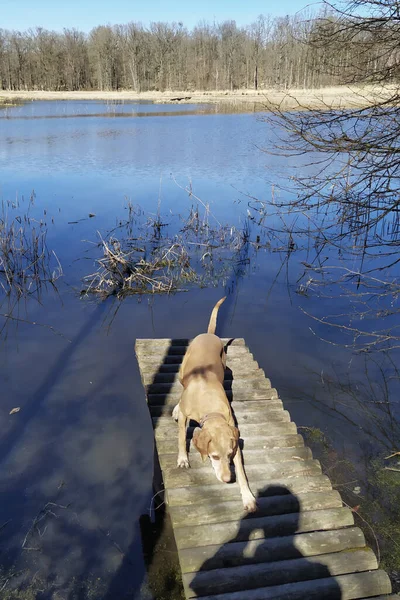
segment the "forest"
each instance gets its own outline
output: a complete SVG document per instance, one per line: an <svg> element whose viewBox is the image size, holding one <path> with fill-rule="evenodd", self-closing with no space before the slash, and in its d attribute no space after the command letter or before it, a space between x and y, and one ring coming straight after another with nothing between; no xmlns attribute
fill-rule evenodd
<svg viewBox="0 0 400 600"><path fill-rule="evenodd" d="M373 74L388 68L397 61L392 44L387 50L385 45L393 25L393 20L376 29L357 29L350 38L342 18L325 7L324 11L314 15L305 13L276 18L261 14L256 21L245 27L238 27L234 20L217 23L201 22L190 31L182 23L152 22L149 26L133 21L126 24L97 26L88 33L73 29L65 29L61 32L51 31L39 27L25 31L0 30L0 90L49 90L53 91L106 90L162 91L167 90L234 90L241 89L296 88L311 89L346 83L360 78L360 73ZM323 41L331 40L327 46Z"/></svg>

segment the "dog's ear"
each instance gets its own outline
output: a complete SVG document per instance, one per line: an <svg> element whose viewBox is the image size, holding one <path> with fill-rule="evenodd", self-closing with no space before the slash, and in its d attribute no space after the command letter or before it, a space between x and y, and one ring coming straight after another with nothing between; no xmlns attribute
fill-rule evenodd
<svg viewBox="0 0 400 600"><path fill-rule="evenodd" d="M211 437L209 432L203 429L196 427L193 433L193 442L196 448L201 455L203 462L205 461L208 455L208 447L211 440Z"/></svg>
<svg viewBox="0 0 400 600"><path fill-rule="evenodd" d="M231 444L232 450L234 453L235 455L237 448L238 444L240 435L240 433L237 427L231 426L232 435L231 440Z"/></svg>

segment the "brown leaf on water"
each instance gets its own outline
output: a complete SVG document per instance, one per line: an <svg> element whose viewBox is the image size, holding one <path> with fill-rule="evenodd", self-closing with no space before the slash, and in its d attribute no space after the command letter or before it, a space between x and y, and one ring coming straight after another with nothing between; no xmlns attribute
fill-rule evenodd
<svg viewBox="0 0 400 600"><path fill-rule="evenodd" d="M12 409L9 414L11 415L15 413L18 413L20 411L20 407L16 407Z"/></svg>
<svg viewBox="0 0 400 600"><path fill-rule="evenodd" d="M360 508L360 505L357 505L351 508L352 513L353 512L358 512Z"/></svg>

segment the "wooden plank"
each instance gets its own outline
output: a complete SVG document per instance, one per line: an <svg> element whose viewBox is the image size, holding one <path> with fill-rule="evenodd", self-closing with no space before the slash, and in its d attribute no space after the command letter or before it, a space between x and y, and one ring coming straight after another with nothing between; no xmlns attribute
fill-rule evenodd
<svg viewBox="0 0 400 600"><path fill-rule="evenodd" d="M377 560L372 550L364 548L357 550L345 551L338 553L334 553L305 558L301 557L289 560L277 561L267 564L261 564L237 566L233 568L225 568L186 574L183 577L184 588L188 597L197 597L207 595L212 591L213 594L242 591L268 586L275 586L325 577L374 570L378 568Z"/></svg>
<svg viewBox="0 0 400 600"><path fill-rule="evenodd" d="M263 436L268 437L286 435L293 435L297 434L297 428L294 422L269 422L267 428L265 423L248 424L244 423L240 424L240 433L241 437ZM178 428L176 423L171 420L168 425L157 427L154 432L156 441L171 437L177 438ZM191 439L193 435L194 427L187 427L187 439Z"/></svg>
<svg viewBox="0 0 400 600"><path fill-rule="evenodd" d="M240 491L237 483L227 484L223 484L219 482L206 486L175 488L166 489L166 499L169 506L182 506L190 504L209 503L223 501L235 500L240 503ZM264 497L272 495L288 493L298 494L315 491L331 490L332 488L329 478L325 475L310 477L306 477L298 474L290 478L283 478L275 480L268 480L268 484L263 480L250 481L250 485L252 492L258 496Z"/></svg>
<svg viewBox="0 0 400 600"><path fill-rule="evenodd" d="M248 423L254 423L256 419L271 418L272 420L274 416L282 415L282 414L287 416L286 420L290 421L290 413L282 408L284 407L279 405L281 401L272 399L265 402L264 407L251 408L251 402L241 404L237 403L232 406L232 411L237 420Z"/></svg>
<svg viewBox="0 0 400 600"><path fill-rule="evenodd" d="M250 397L253 393L253 391L264 391L271 389L271 384L266 378L262 379L242 379L224 380L224 390L232 390L233 393L241 391L247 393ZM183 390L181 383L177 380L172 383L166 383L162 382L158 383L152 383L148 385L146 390L148 394L181 394Z"/></svg>
<svg viewBox="0 0 400 600"><path fill-rule="evenodd" d="M349 548L365 548L365 540L363 532L358 527L349 527L344 529L303 533L281 537L263 538L251 541L235 542L219 545L208 545L195 548L180 549L179 556L182 573L192 573L196 571L260 563L265 563L296 558L300 555L306 557L327 553L340 552Z"/></svg>
<svg viewBox="0 0 400 600"><path fill-rule="evenodd" d="M183 358L183 354L167 354L163 355L157 354L155 357L150 350L150 353L144 354L140 354L136 353L138 360L141 364L150 364L169 365L181 365ZM242 352L242 353L236 355L228 354L226 358L226 365L233 370L236 364L237 367L245 361L257 363L251 353Z"/></svg>
<svg viewBox="0 0 400 600"><path fill-rule="evenodd" d="M319 462L315 460L309 461L287 461L281 464L250 464L246 466L246 474L249 482L262 478L265 482L270 479L287 478L300 474L306 477L317 476L321 474L321 468ZM171 469L163 469L164 482L166 487L176 487L201 486L215 483L217 481L212 465L197 469L183 469L175 467ZM232 473L234 479L234 469L232 466ZM229 485L222 483L222 486Z"/></svg>
<svg viewBox="0 0 400 600"><path fill-rule="evenodd" d="M231 406L236 417L239 418L245 417L248 415L256 415L271 410L283 410L283 404L281 400L277 398L273 398L266 400L250 401L239 403L241 402L232 402ZM149 409L152 416L172 416L172 412L175 404L170 404L160 406L149 406Z"/></svg>
<svg viewBox="0 0 400 600"><path fill-rule="evenodd" d="M142 360L142 357L153 357L153 360L162 363L165 355L172 356L180 356L183 358L188 347L184 345L174 345L162 347L156 344L154 345L140 346L140 345L135 348L138 358ZM234 357L253 356L245 346L233 345L228 348L227 356Z"/></svg>
<svg viewBox="0 0 400 600"><path fill-rule="evenodd" d="M389 578L385 572L380 569L369 572L341 575L276 586L271 586L247 591L244 599L243 591L203 596L201 600L318 600L324 599L331 600L355 600L361 598L369 598L391 592L391 586Z"/></svg>
<svg viewBox="0 0 400 600"><path fill-rule="evenodd" d="M312 451L307 447L300 447L298 448L274 448L269 450L261 449L257 449L253 450L247 449L244 458L244 464L272 464L276 463L281 464L287 461L291 461L295 460L302 461L312 459ZM160 464L162 469L170 469L176 467L177 457L177 444L170 454L160 454L159 457ZM208 458L204 464L200 453L193 450L190 456L190 463L192 468L200 468L210 463Z"/></svg>
<svg viewBox="0 0 400 600"><path fill-rule="evenodd" d="M148 385L152 383L166 383L171 384L178 380L178 365L173 365L177 371L173 372L163 372L153 366L150 368L141 370L143 384ZM258 380L260 381L265 379L265 374L263 369L254 366L254 362L251 362L246 369L241 369L240 376L233 377L232 370L226 370L224 376L224 381L228 382L234 380L239 381L246 381L250 379Z"/></svg>
<svg viewBox="0 0 400 600"><path fill-rule="evenodd" d="M162 372L154 369L142 370L142 383L146 386L153 384L162 384L160 383L171 385L175 383L179 383L178 374L177 372ZM250 380L259 381L265 381L265 374L263 370L259 368L253 368L252 364L246 369L242 369L240 376L234 377L232 376L232 372L225 371L224 380L226 387L229 382L245 382Z"/></svg>
<svg viewBox="0 0 400 600"><path fill-rule="evenodd" d="M240 430L241 424L250 424L254 425L264 423L268 429L268 424L274 422L290 422L290 414L282 409L277 409L279 410L250 411L246 414L243 410L238 416L235 412L235 415L238 419L238 425ZM158 427L170 427L174 422L171 418L171 416L163 416L159 417L153 417L153 425Z"/></svg>
<svg viewBox="0 0 400 600"><path fill-rule="evenodd" d="M146 360L140 360L140 370L142 374L154 373L155 374L177 376L180 368L180 363L156 363L151 357L147 357ZM237 367L243 364L251 371L263 371L255 360L247 357L240 359L226 358ZM225 377L228 378L232 376L232 370L228 365L225 371Z"/></svg>
<svg viewBox="0 0 400 600"><path fill-rule="evenodd" d="M277 515L302 511L319 510L330 508L339 508L343 506L340 495L337 491L314 492L295 495L289 494L257 499L257 512L250 515L246 513L238 500L226 501L213 504L202 504L174 507L170 507L169 512L174 526L200 525L204 523L219 523L257 517Z"/></svg>
<svg viewBox="0 0 400 600"><path fill-rule="evenodd" d="M135 344L135 349L137 348L152 347L163 348L171 346L188 346L193 338L176 338L172 339L166 338L142 338L140 339L136 339ZM244 338L220 338L225 347L229 343L228 349L235 346L246 346L247 348Z"/></svg>
<svg viewBox="0 0 400 600"><path fill-rule="evenodd" d="M264 390L238 390L234 393L229 390L225 390L228 400L235 402L249 402L253 400L267 400L271 398L278 398L278 394L275 388L268 388ZM173 392L175 393L153 394L148 394L147 399L149 405L174 405L178 403L181 396L181 392Z"/></svg>
<svg viewBox="0 0 400 600"><path fill-rule="evenodd" d="M268 537L291 535L297 532L303 532L321 530L337 529L348 526L352 526L354 522L352 512L346 508L334 508L330 509L280 515L269 517L256 517L238 522L226 522L218 524L207 524L185 527L175 527L174 530L178 551L182 548L189 548L213 544L221 544L236 541L253 540Z"/></svg>
<svg viewBox="0 0 400 600"><path fill-rule="evenodd" d="M243 450L244 454L250 449L264 450L276 448L300 447L304 446L304 441L301 435L297 434L297 435L290 434L286 435L273 435L269 436L264 434L260 436L253 435L240 444ZM157 451L160 455L177 451L177 434L176 435L164 436L156 440ZM194 447L190 438L188 442L190 453L197 453L197 451Z"/></svg>
<svg viewBox="0 0 400 600"><path fill-rule="evenodd" d="M151 375L155 376L160 375L166 375L177 378L180 367L180 363L176 362L168 363L156 363L150 356L144 361L140 361L140 367L141 375L147 377ZM244 377L244 372L247 374L259 373L264 372L255 360L248 357L244 357L236 359L227 358L227 367L225 371L225 379L231 379L234 370L237 374L238 378Z"/></svg>

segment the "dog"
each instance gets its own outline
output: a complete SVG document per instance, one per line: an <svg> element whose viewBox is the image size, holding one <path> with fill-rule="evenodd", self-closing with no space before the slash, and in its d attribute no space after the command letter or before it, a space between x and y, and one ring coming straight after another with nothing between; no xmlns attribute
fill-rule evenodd
<svg viewBox="0 0 400 600"><path fill-rule="evenodd" d="M225 297L218 301L212 311L207 332L199 335L190 343L179 370L179 380L184 389L180 400L173 410L173 418L178 422L179 430L177 467L182 468L190 468L186 444L186 428L189 420L193 420L200 424L193 432L193 443L204 461L209 457L216 476L219 481L226 483L231 482L231 471L230 466L232 458L235 466L237 480L240 488L244 509L249 512L254 512L257 506L255 498L250 490L244 470L239 442L239 431L235 424L230 405L223 386L226 363L226 355L222 341L215 334L217 316L219 308L226 298Z"/></svg>

